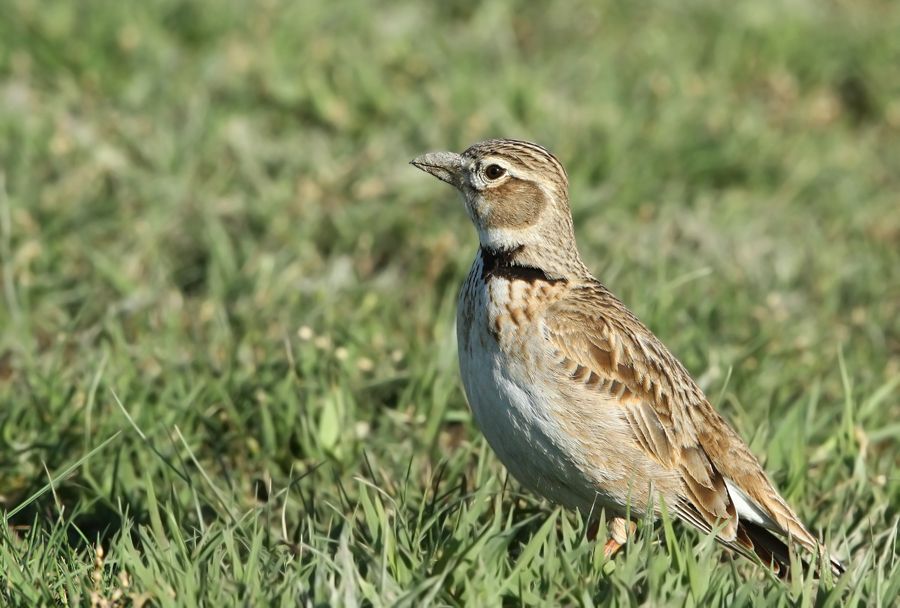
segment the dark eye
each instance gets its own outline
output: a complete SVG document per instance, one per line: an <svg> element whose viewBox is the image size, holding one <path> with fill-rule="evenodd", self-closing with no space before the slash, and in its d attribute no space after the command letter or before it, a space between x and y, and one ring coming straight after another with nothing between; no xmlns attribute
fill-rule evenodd
<svg viewBox="0 0 900 608"><path fill-rule="evenodd" d="M496 164L492 164L487 166L485 170L485 174L488 179L493 180L499 179L501 177L506 173L506 170L502 167Z"/></svg>

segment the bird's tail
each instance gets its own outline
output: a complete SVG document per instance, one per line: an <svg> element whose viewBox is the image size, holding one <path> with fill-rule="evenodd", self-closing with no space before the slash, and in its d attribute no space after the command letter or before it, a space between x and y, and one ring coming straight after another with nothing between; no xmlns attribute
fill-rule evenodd
<svg viewBox="0 0 900 608"><path fill-rule="evenodd" d="M736 540L725 544L748 557L755 555L765 564L771 567L772 571L780 578L785 579L790 578L791 558L789 548L783 539L766 528L755 523L743 520L739 523ZM839 576L845 572L845 568L841 561L829 554L823 546L820 551L824 558L828 559L834 576ZM802 568L809 569L809 563L801 559Z"/></svg>

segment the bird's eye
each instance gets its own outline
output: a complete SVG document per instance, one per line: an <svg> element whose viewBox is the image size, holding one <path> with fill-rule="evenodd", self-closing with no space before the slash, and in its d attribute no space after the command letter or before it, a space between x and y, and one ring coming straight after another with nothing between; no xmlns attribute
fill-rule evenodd
<svg viewBox="0 0 900 608"><path fill-rule="evenodd" d="M501 177L506 173L505 169L499 165L495 164L491 164L485 168L485 174L488 179L493 180L499 179Z"/></svg>

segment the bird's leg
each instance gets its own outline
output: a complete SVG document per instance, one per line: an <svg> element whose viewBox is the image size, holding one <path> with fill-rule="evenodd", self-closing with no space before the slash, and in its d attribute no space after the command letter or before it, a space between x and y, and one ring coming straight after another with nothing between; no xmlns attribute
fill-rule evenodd
<svg viewBox="0 0 900 608"><path fill-rule="evenodd" d="M604 547L604 556L609 560L627 541L628 537L634 533L636 526L634 522L616 517L611 522L609 526L610 536Z"/></svg>
<svg viewBox="0 0 900 608"><path fill-rule="evenodd" d="M597 519L591 519L588 524L588 526L585 535L587 540L591 542L595 541L599 530L600 521Z"/></svg>

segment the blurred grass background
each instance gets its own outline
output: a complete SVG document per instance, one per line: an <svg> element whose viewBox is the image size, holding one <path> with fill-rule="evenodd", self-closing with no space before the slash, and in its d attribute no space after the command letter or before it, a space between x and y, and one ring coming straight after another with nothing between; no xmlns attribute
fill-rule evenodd
<svg viewBox="0 0 900 608"><path fill-rule="evenodd" d="M897 541L900 450L900 4L888 1L626 2L383 2L155 0L143 2L0 0L0 512L0 600L11 605L520 605L891 605L900 591ZM604 564L601 544L584 543L581 519L519 492L471 423L458 382L453 327L456 292L477 246L457 195L405 164L422 151L462 148L493 135L531 139L551 148L569 169L577 234L586 262L680 357L751 446L811 528L826 534L851 569L835 588L801 576L787 586L765 581L753 565L726 560L707 538L647 525L624 554Z"/></svg>

